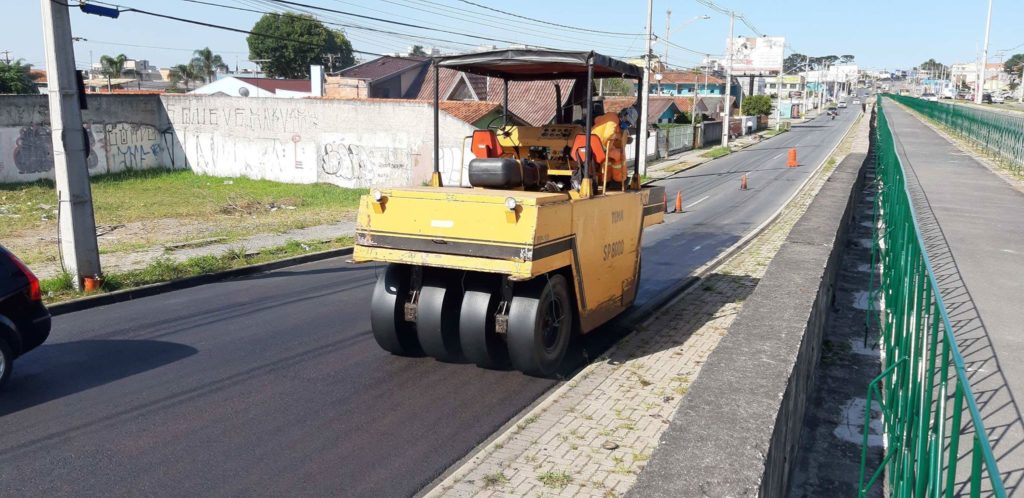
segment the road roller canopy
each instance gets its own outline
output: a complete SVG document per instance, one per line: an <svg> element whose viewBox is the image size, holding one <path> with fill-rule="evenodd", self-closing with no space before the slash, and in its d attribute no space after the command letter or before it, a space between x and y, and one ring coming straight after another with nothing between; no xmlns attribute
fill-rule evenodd
<svg viewBox="0 0 1024 498"><path fill-rule="evenodd" d="M635 79L642 79L642 69L635 65L593 52L571 51L544 49L505 49L500 50L432 58L437 66L470 73L494 77L514 81L527 81L550 80L570 78L586 78L588 74L588 61L593 65L593 78L608 78L617 77Z"/></svg>

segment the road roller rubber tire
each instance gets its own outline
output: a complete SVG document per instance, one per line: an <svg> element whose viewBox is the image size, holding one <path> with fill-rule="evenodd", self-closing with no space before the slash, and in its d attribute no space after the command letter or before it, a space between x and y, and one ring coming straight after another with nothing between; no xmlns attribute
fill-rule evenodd
<svg viewBox="0 0 1024 498"><path fill-rule="evenodd" d="M424 353L444 362L458 362L463 360L459 334L459 323L460 307L462 303L461 274L452 271L441 270L425 273L418 301L416 328L417 337Z"/></svg>
<svg viewBox="0 0 1024 498"><path fill-rule="evenodd" d="M518 285L513 293L513 297L509 312L507 339L509 355L513 367L528 375L540 377L549 377L556 373L567 351L572 329L574 308L565 279L560 275L538 276L525 284Z"/></svg>
<svg viewBox="0 0 1024 498"><path fill-rule="evenodd" d="M500 301L500 282L498 278L478 274L466 276L465 289L460 312L459 325L460 342L465 359L483 368L496 369L507 368L509 363L507 346L495 331L494 316Z"/></svg>
<svg viewBox="0 0 1024 498"><path fill-rule="evenodd" d="M379 274L371 299L371 328L376 342L385 350L393 354L404 356L421 356L422 351L412 324L404 320L404 302L409 291L410 279L410 266L389 263Z"/></svg>

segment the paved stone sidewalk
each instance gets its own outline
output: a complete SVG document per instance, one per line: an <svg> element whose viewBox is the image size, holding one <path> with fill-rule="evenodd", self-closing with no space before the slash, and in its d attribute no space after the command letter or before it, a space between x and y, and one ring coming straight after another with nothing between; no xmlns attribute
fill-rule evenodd
<svg viewBox="0 0 1024 498"><path fill-rule="evenodd" d="M524 416L515 426L500 435L425 496L587 496L604 497L621 496L633 485L656 446L660 436L709 354L722 338L788 234L834 168L834 162L812 178L777 219L775 223L703 281L612 348ZM842 158L854 142L867 140L867 119L862 119L851 136L841 144L835 155Z"/></svg>

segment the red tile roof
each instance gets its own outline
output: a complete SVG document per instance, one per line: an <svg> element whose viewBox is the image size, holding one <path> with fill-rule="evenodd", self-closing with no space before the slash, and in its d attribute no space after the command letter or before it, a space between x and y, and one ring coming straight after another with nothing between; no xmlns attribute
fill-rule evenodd
<svg viewBox="0 0 1024 498"><path fill-rule="evenodd" d="M683 71L669 71L661 73L662 77L661 83L671 84L684 83L696 83L700 85L704 84L705 78L703 72ZM725 80L712 75L708 75L707 80L708 84L723 84Z"/></svg>
<svg viewBox="0 0 1024 498"><path fill-rule="evenodd" d="M509 111L530 125L537 126L549 123L555 115L555 97L554 84L559 83L562 89L562 104L568 101L574 80L559 80L555 81L509 81ZM503 86L501 80L496 78L486 78L486 85L482 85L483 77L469 75L470 84L478 97L497 102L503 99ZM442 67L438 76L441 99L450 94L461 77L461 72ZM422 100L433 101L433 74L426 75L416 98Z"/></svg>
<svg viewBox="0 0 1024 498"><path fill-rule="evenodd" d="M475 123L494 111L501 109L501 104L495 102L477 101L441 101L439 104L440 109L457 118L471 124Z"/></svg>
<svg viewBox="0 0 1024 498"><path fill-rule="evenodd" d="M307 79L283 79L261 78L235 77L239 80L257 87L262 90L274 93L279 90L308 93L311 92L311 81Z"/></svg>
<svg viewBox="0 0 1024 498"><path fill-rule="evenodd" d="M376 59L372 60L344 69L338 74L344 77L366 79L372 81L383 79L416 67L421 67L427 64L427 58L423 57L401 57L383 56Z"/></svg>
<svg viewBox="0 0 1024 498"><path fill-rule="evenodd" d="M661 96L649 96L647 112L648 118L651 123L656 122L660 116L673 104L679 105L673 97ZM636 101L636 97L605 97L604 102L604 106L605 112L618 112L633 105Z"/></svg>
<svg viewBox="0 0 1024 498"><path fill-rule="evenodd" d="M33 69L28 72L30 77L36 84L47 84L47 74L46 70Z"/></svg>

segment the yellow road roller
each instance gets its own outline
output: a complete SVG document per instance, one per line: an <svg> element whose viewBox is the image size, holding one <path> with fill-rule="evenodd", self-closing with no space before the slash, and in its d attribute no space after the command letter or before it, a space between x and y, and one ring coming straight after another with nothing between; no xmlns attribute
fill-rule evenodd
<svg viewBox="0 0 1024 498"><path fill-rule="evenodd" d="M663 221L666 200L662 187L641 187L638 169L627 170L625 150L632 141L627 131L644 111L638 104L616 113L604 112L601 99L593 96L595 78L642 79L641 68L594 52L512 49L434 58L434 169L429 186L374 189L360 200L353 260L388 263L378 275L370 310L372 332L380 347L396 355L427 355L449 362L469 361L486 368L514 368L533 376L551 376L558 371L572 336L592 331L630 307L636 298L640 269L640 246L644 228ZM503 80L505 108L501 121L468 137L473 155L466 169L469 186L442 186L438 156L438 72L441 67ZM548 125L532 127L512 124L508 114L508 85L510 81L559 81L572 88L556 86L555 117ZM562 90L570 92L563 103Z"/></svg>

